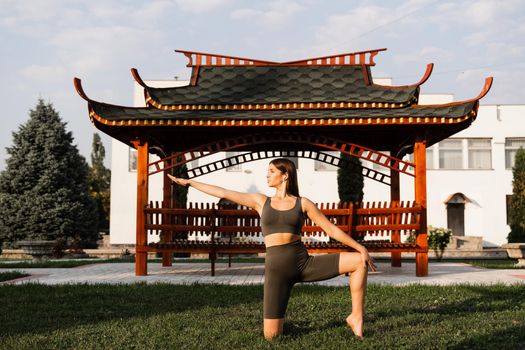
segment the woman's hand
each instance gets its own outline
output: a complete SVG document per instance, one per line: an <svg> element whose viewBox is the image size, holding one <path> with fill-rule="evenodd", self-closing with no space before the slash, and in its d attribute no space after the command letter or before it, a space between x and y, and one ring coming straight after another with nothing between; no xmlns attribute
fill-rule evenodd
<svg viewBox="0 0 525 350"><path fill-rule="evenodd" d="M377 270L376 266L372 258L369 254L366 248L362 247L362 249L359 249L359 253L361 254L361 258L364 265L365 266L369 268L372 272L376 272Z"/></svg>
<svg viewBox="0 0 525 350"><path fill-rule="evenodd" d="M179 185L184 186L189 186L190 184L190 180L181 178L178 178L169 174L166 175L174 182Z"/></svg>

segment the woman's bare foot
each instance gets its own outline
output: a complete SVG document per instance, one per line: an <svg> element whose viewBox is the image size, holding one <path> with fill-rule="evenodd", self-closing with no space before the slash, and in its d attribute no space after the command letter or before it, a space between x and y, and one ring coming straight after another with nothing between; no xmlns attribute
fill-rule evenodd
<svg viewBox="0 0 525 350"><path fill-rule="evenodd" d="M351 328L355 336L360 339L363 339L363 318L358 318L350 314L346 319L347 326Z"/></svg>

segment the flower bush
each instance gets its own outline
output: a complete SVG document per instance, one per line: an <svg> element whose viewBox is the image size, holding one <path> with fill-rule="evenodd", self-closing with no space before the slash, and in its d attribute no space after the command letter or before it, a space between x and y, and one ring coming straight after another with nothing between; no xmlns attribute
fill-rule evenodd
<svg viewBox="0 0 525 350"><path fill-rule="evenodd" d="M427 231L428 232L427 236L429 248L435 251L436 256L439 261L441 260L445 249L449 242L452 236L452 231L447 228L436 228L432 226L428 226ZM413 233L407 238L407 242L411 242L411 243L415 242L415 234Z"/></svg>

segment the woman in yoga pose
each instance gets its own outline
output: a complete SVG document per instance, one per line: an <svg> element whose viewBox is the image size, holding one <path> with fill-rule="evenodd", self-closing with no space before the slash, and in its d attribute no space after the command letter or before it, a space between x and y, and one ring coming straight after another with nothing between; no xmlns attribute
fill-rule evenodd
<svg viewBox="0 0 525 350"><path fill-rule="evenodd" d="M296 282L309 282L325 280L346 273L350 273L350 287L352 303L352 312L346 319L346 323L357 337L361 338L363 334L363 316L368 267L375 272L375 266L365 247L361 245L329 221L310 200L299 196L296 166L293 162L285 158L280 158L270 161L266 178L269 187L273 187L276 191L272 198L259 193L244 193L230 190L196 181L168 176L178 185L189 186L215 197L222 198L255 209L261 217L261 226L266 248L264 290L264 337L270 339L282 333L286 308L292 287ZM301 241L301 231L306 215L331 237L357 251L310 256Z"/></svg>

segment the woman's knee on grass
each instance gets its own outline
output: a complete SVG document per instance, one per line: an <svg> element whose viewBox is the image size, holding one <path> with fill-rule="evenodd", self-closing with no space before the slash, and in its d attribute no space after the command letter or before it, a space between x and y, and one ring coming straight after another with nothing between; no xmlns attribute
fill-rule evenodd
<svg viewBox="0 0 525 350"><path fill-rule="evenodd" d="M264 319L264 335L265 339L270 340L279 335L283 333L284 318L280 319Z"/></svg>

